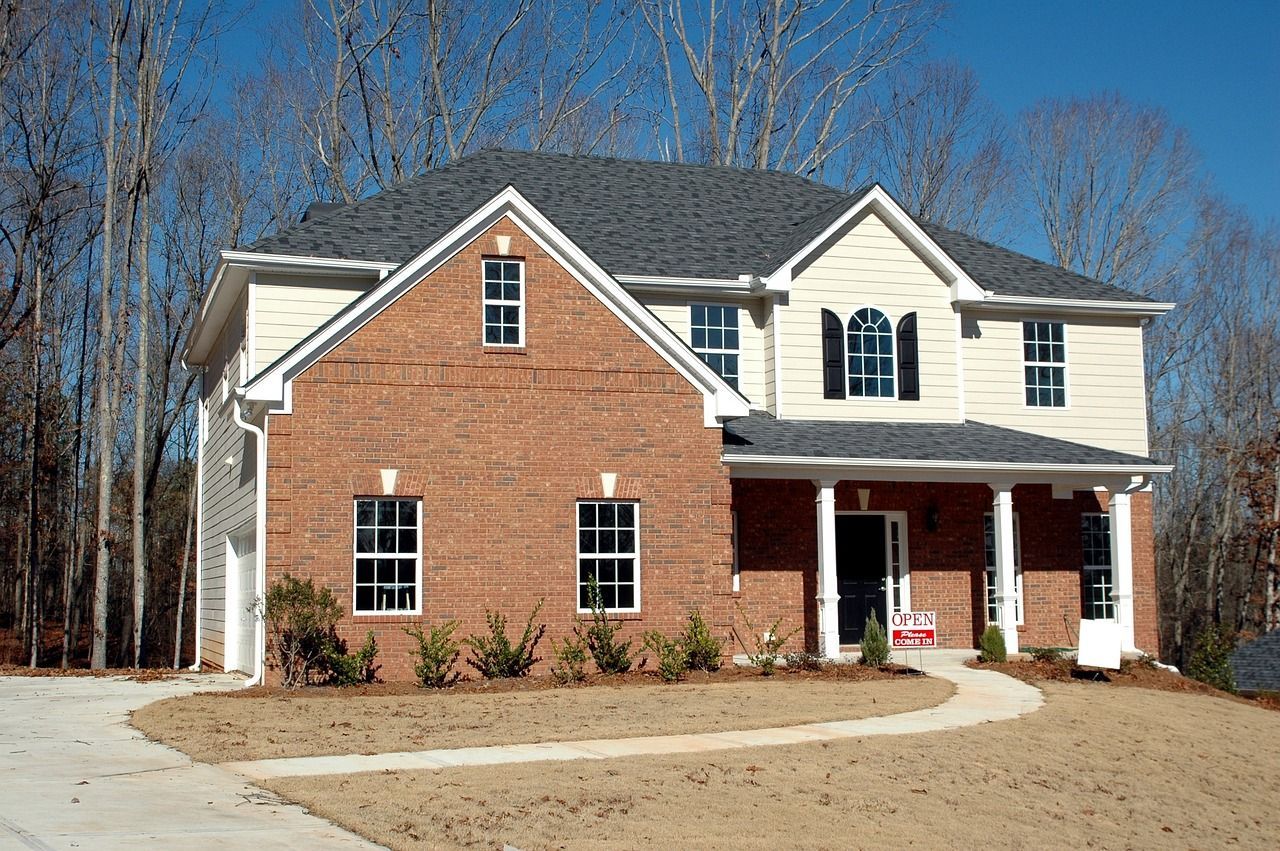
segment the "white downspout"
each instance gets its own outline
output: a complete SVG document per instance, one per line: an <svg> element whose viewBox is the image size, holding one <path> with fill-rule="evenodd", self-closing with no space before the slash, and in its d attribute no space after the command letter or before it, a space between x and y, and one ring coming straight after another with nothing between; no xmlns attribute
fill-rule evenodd
<svg viewBox="0 0 1280 851"><path fill-rule="evenodd" d="M195 572L197 580L194 618L195 634L193 663L188 670L197 672L201 670L202 638L203 621L202 612L203 599L204 493L204 473L205 469L204 452L207 430L207 412L205 386L207 369L202 366L199 371L200 391L197 416L198 421L197 436L197 489L195 523ZM182 641L180 635L177 640Z"/></svg>
<svg viewBox="0 0 1280 851"><path fill-rule="evenodd" d="M235 392L233 415L236 424L254 436L256 453L255 486L255 603L265 601L266 497L266 436L264 430L243 418L241 406L244 402L243 390L238 388ZM244 683L244 688L263 684L265 671L265 624L261 613L255 604L255 658L253 676Z"/></svg>

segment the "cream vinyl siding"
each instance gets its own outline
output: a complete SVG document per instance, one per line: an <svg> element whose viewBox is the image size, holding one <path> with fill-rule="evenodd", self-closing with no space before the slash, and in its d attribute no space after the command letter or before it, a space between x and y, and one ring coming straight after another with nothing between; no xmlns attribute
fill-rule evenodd
<svg viewBox="0 0 1280 851"><path fill-rule="evenodd" d="M205 408L207 428L203 452L202 489L201 495L203 519L200 574L201 592L201 634L200 659L220 667L224 665L226 615L227 537L254 520L254 494L256 457L246 432L237 426L233 418L234 397L228 393L224 402L223 377L231 389L241 380L240 347L245 335L246 296L242 296L223 330L207 365L200 403Z"/></svg>
<svg viewBox="0 0 1280 851"><path fill-rule="evenodd" d="M766 313L762 332L764 387L763 407L771 414L777 416L777 405L775 357L775 339L773 315L773 301L764 301L762 308Z"/></svg>
<svg viewBox="0 0 1280 851"><path fill-rule="evenodd" d="M768 302L759 298L739 299L716 296L695 297L659 295L644 293L631 293L687 344L691 343L690 326L690 306L694 304L738 306L740 352L738 389L755 407L764 408L766 395L765 328L769 316Z"/></svg>
<svg viewBox="0 0 1280 851"><path fill-rule="evenodd" d="M789 300L780 310L778 337L781 347L781 416L790 419L959 422L960 418L954 314L948 285L877 216L870 213L822 251L808 266L794 276ZM824 399L821 310L832 309L846 326L853 310L869 305L885 313L894 329L895 351L895 396L897 391L897 325L905 313L917 313L920 373L920 400L876 399Z"/></svg>
<svg viewBox="0 0 1280 851"><path fill-rule="evenodd" d="M966 410L969 419L1090 445L1146 456L1147 448L1142 330L1135 318L1056 317L1042 313L1014 314L965 311L962 317L965 378ZM1022 320L1063 321L1065 327L1067 402L1066 408L1028 407L1025 403L1022 340Z"/></svg>
<svg viewBox="0 0 1280 851"><path fill-rule="evenodd" d="M311 276L268 273L257 273L252 283L255 305L255 374L266 368L377 282L376 276Z"/></svg>

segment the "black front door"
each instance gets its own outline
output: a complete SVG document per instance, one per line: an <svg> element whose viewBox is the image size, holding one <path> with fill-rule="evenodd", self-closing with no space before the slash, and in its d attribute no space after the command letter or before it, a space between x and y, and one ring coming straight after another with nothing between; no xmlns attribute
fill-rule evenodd
<svg viewBox="0 0 1280 851"><path fill-rule="evenodd" d="M857 644L861 642L867 620L873 611L882 627L886 621L886 599L885 592L886 570L885 520L883 515L836 515L837 590L840 596L838 615L840 644Z"/></svg>

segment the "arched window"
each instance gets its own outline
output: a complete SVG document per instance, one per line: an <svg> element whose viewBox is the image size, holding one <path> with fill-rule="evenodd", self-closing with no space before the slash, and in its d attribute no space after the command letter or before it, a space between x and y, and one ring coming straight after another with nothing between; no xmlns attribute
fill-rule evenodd
<svg viewBox="0 0 1280 851"><path fill-rule="evenodd" d="M855 311L848 324L848 384L850 397L874 397L893 398L895 378L892 327L886 315L873 308L865 307Z"/></svg>

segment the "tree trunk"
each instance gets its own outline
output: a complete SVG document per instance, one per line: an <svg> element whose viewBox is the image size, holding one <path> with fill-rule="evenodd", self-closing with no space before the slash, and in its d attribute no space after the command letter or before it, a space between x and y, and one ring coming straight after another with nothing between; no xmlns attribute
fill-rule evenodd
<svg viewBox="0 0 1280 851"><path fill-rule="evenodd" d="M142 184L140 238L138 247L139 277L139 319L137 369L135 389L132 529L133 580L133 668L141 667L143 651L143 634L146 588L145 528L144 523L147 432L148 344L150 301L149 254L151 230L149 197L150 189L145 176L146 162L145 157L143 162L144 176Z"/></svg>
<svg viewBox="0 0 1280 851"><path fill-rule="evenodd" d="M31 383L32 391L30 437L30 459L28 489L28 538L27 579L28 636L30 643L29 667L39 667L42 607L40 588L40 481L40 450L42 427L41 399L42 395L41 347L43 304L43 276L40 262L35 264L34 304L31 321Z"/></svg>
<svg viewBox="0 0 1280 851"><path fill-rule="evenodd" d="M177 671L181 666L181 654L183 643L184 614L189 565L199 480L197 475L191 483L188 509L185 524L184 544L177 603L173 668Z"/></svg>

